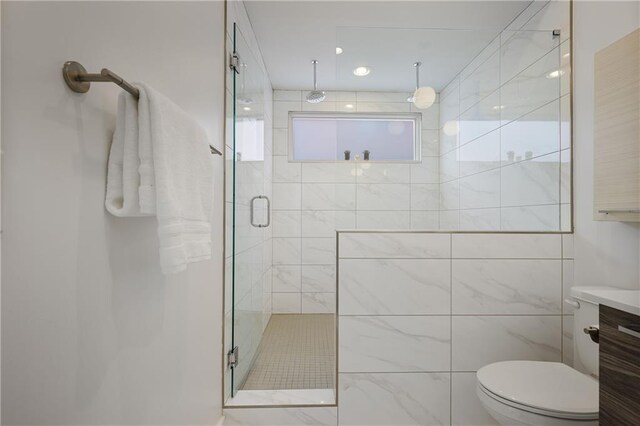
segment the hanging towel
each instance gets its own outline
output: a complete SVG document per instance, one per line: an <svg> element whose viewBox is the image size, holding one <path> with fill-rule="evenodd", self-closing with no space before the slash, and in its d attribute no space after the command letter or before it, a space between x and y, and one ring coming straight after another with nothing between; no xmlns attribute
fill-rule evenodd
<svg viewBox="0 0 640 426"><path fill-rule="evenodd" d="M106 197L105 205L107 210L113 215L119 217L127 217L142 216L140 209L138 193L140 185L138 147L138 104L136 99L128 93L124 92L119 94L115 132L113 136L108 165Z"/></svg>
<svg viewBox="0 0 640 426"><path fill-rule="evenodd" d="M110 155L106 205L108 211L117 216L136 216L153 215L157 216L160 247L160 265L163 273L168 274L185 270L188 263L211 259L211 219L213 204L213 164L206 132L195 120L164 96L145 85L137 84L140 94L136 107L128 109L129 103L137 103L129 94L123 93L124 101L120 97L117 123ZM128 125L131 119L136 125Z"/></svg>

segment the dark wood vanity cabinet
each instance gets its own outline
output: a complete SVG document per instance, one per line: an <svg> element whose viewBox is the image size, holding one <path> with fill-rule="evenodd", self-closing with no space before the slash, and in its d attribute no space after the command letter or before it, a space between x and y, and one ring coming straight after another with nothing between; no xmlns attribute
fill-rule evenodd
<svg viewBox="0 0 640 426"><path fill-rule="evenodd" d="M605 306L600 304L599 355L600 359L599 372L600 388L599 393L600 403L599 412L601 426L623 426L627 425L640 426L640 316L635 315Z"/></svg>

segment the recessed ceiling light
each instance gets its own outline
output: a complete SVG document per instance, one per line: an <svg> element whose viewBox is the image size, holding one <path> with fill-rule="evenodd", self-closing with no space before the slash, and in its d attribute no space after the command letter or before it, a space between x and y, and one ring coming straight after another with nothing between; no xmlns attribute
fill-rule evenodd
<svg viewBox="0 0 640 426"><path fill-rule="evenodd" d="M500 110L505 108L505 106L503 105L496 105L491 108L494 110Z"/></svg>
<svg viewBox="0 0 640 426"><path fill-rule="evenodd" d="M336 55L339 55L343 53L343 49L340 47L336 47L336 50L335 48Z"/></svg>
<svg viewBox="0 0 640 426"><path fill-rule="evenodd" d="M354 105L352 104L347 104L346 103L345 108L349 109L353 109L354 107Z"/></svg>
<svg viewBox="0 0 640 426"><path fill-rule="evenodd" d="M247 106L246 106L242 108L244 109L242 110L247 111L251 111L251 108Z"/></svg>
<svg viewBox="0 0 640 426"><path fill-rule="evenodd" d="M372 70L368 67L364 66L359 66L361 67L358 67L353 70L353 74L357 76L364 76L368 75L371 71Z"/></svg>
<svg viewBox="0 0 640 426"><path fill-rule="evenodd" d="M546 76L546 78L551 79L557 78L563 75L564 73L564 71L560 70L556 70L549 72Z"/></svg>

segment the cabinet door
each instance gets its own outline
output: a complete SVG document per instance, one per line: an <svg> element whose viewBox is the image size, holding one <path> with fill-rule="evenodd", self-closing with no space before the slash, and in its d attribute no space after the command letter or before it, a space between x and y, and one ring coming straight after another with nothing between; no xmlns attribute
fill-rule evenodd
<svg viewBox="0 0 640 426"><path fill-rule="evenodd" d="M640 221L640 30L636 30L595 54L595 77L594 150L594 219L599 220Z"/></svg>
<svg viewBox="0 0 640 426"><path fill-rule="evenodd" d="M600 305L600 426L610 426L640 425L640 317L608 307Z"/></svg>

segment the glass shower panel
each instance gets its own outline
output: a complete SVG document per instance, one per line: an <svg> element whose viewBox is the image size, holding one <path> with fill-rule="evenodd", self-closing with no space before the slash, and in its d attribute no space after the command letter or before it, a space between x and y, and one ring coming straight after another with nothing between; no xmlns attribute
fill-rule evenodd
<svg viewBox="0 0 640 426"><path fill-rule="evenodd" d="M231 277L231 296L232 318L230 350L237 348L236 358L237 362L231 372L231 396L233 396L244 381L261 339L264 327L263 302L263 255L265 236L265 230L269 220L266 198L262 198L265 193L265 172L264 149L265 122L264 111L264 85L265 79L260 65L242 34L238 26L234 24L234 44L233 99L233 136L232 217L232 254Z"/></svg>

